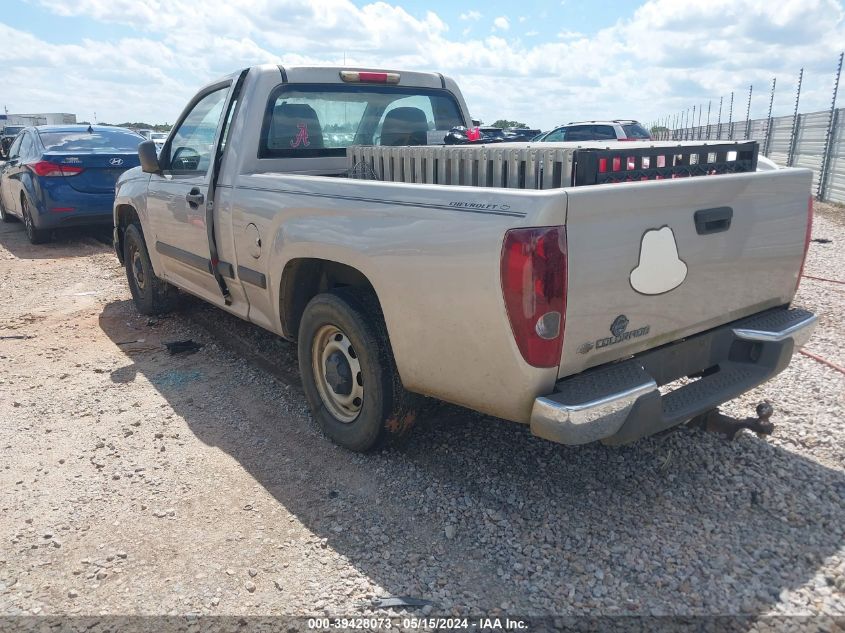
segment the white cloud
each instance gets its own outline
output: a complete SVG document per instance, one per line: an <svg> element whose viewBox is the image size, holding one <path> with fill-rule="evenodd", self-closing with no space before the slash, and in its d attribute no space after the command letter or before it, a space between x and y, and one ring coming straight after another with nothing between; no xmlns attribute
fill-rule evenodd
<svg viewBox="0 0 845 633"><path fill-rule="evenodd" d="M467 31L454 31L434 12L421 13L381 1L359 6L348 0L151 0L36 0L58 16L80 16L99 22L120 24L135 31L133 38L108 37L103 41L84 40L73 44L57 44L0 23L0 63L4 76L3 100L12 111L75 111L88 118L95 109L101 120L172 121L197 87L217 76L249 65L266 62L293 65L339 65L346 56L347 65L431 70L453 76L461 85L474 116L489 120L508 117L546 128L561 121L612 116L648 120L714 99L714 112L720 96L737 90L734 113L744 112L748 83L756 85L752 116L765 115L772 75L779 77L774 114L791 113L798 68L805 67L802 111L828 108L835 61L845 37L842 5L836 0L711 0L706 3L680 3L675 0L648 0L630 17L589 35L566 31L546 42L530 32L521 41L503 38L510 21L502 15L493 23L497 33L475 38ZM477 11L467 11L460 18L471 23Z"/></svg>
<svg viewBox="0 0 845 633"><path fill-rule="evenodd" d="M503 16L498 16L500 17L495 18L493 22L494 30L498 29L504 31L508 30L510 27L510 23L507 17Z"/></svg>
<svg viewBox="0 0 845 633"><path fill-rule="evenodd" d="M460 14L459 19L467 21L476 21L483 17L481 13L475 10L471 10Z"/></svg>
<svg viewBox="0 0 845 633"><path fill-rule="evenodd" d="M575 31L564 30L557 33L557 37L561 39L577 39L583 37L582 33Z"/></svg>

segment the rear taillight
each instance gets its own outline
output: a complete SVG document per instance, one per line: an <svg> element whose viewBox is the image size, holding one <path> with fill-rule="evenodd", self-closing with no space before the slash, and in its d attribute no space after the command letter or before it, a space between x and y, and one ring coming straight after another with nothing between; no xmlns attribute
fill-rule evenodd
<svg viewBox="0 0 845 633"><path fill-rule="evenodd" d="M811 238L813 219L813 197L809 196L808 200L807 219L804 246L803 255L798 277L796 282L795 291L797 292L803 274Z"/></svg>
<svg viewBox="0 0 845 633"><path fill-rule="evenodd" d="M506 232L501 259L501 278L504 300L510 323L517 345L525 361L534 367L554 367L560 363L563 339L567 284L567 256L565 226L514 229Z"/></svg>
<svg viewBox="0 0 845 633"><path fill-rule="evenodd" d="M72 176L77 175L83 171L83 167L56 164L48 161L40 161L30 165L30 167L38 176L45 177Z"/></svg>

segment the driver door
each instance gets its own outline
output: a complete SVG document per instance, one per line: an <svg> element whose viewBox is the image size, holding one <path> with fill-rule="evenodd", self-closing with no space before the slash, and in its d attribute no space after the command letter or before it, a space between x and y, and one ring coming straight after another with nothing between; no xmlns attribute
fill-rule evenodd
<svg viewBox="0 0 845 633"><path fill-rule="evenodd" d="M7 214L17 215L20 216L19 206L20 187L15 185L19 184L20 162L20 149L24 135L23 133L19 133L9 148L7 161L3 165L0 174L0 199Z"/></svg>
<svg viewBox="0 0 845 633"><path fill-rule="evenodd" d="M216 145L221 129L231 86L229 82L211 87L197 96L187 109L160 155L161 173L151 175L147 196L148 215L154 234L154 245L148 237L148 246L157 250L166 280L190 292L223 306L222 295L210 270L210 257L206 219L206 211ZM233 304L227 308L236 313L247 313L242 293L232 292ZM230 285L235 285L224 262L219 268Z"/></svg>

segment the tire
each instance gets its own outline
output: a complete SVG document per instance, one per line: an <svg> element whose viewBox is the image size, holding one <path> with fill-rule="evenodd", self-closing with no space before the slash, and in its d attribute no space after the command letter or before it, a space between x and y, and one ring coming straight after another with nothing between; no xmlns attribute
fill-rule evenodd
<svg viewBox="0 0 845 633"><path fill-rule="evenodd" d="M375 298L370 294L352 289L340 289L315 296L305 308L299 328L298 347L299 366L305 395L316 422L326 435L340 446L356 452L364 452L380 447L387 440L405 435L412 427L416 414L411 404L411 397L403 388L394 362L382 316Z"/></svg>
<svg viewBox="0 0 845 633"><path fill-rule="evenodd" d="M133 223L126 228L124 236L124 263L129 287L137 310L144 315L153 315L165 313L172 310L178 298L177 289L156 276L153 269L140 225Z"/></svg>
<svg viewBox="0 0 845 633"><path fill-rule="evenodd" d="M21 199L22 213L24 223L27 236L31 244L37 245L49 242L53 236L50 230L39 229L35 226L27 196L22 195Z"/></svg>

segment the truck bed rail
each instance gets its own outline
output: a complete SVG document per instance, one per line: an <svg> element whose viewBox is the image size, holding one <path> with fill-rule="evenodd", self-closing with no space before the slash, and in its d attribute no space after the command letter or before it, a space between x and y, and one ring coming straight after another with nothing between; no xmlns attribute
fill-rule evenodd
<svg viewBox="0 0 845 633"><path fill-rule="evenodd" d="M472 146L352 146L347 149L347 175L352 178L394 182L530 189L546 189L630 181L664 179L756 171L758 148L757 141L688 144L664 143L642 144L618 143L611 146L606 143L548 143L538 144L518 143Z"/></svg>

